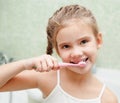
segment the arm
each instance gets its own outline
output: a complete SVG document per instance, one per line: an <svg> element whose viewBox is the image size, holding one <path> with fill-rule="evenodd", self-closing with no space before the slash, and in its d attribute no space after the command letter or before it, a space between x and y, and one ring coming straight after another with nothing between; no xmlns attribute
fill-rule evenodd
<svg viewBox="0 0 120 103"><path fill-rule="evenodd" d="M37 79L35 75L36 74L38 73L32 70L25 70L24 65L24 61L19 61L17 62L10 63L0 66L0 91L11 91L24 89L31 88L35 88L37 86L36 84L37 80L36 82Z"/></svg>
<svg viewBox="0 0 120 103"><path fill-rule="evenodd" d="M10 63L3 65L0 66L0 87L1 87L9 80L16 75L24 70L23 64L22 61L20 61L18 62Z"/></svg>
<svg viewBox="0 0 120 103"><path fill-rule="evenodd" d="M0 66L0 91L9 91L25 89L29 88L33 88L37 87L37 79L40 74L39 72L46 72L47 70L47 72L53 69L57 68L57 64L56 60L52 57L48 55L43 55L39 57L38 57L25 60L21 60L16 62L10 63ZM33 66L34 67L35 65L36 69L34 70ZM38 72L36 72L37 70Z"/></svg>

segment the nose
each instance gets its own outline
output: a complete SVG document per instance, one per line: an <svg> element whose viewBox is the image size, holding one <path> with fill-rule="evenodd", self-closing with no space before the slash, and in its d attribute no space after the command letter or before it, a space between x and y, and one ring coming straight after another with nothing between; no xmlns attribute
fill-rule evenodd
<svg viewBox="0 0 120 103"><path fill-rule="evenodd" d="M82 48L81 48L77 46L78 47L74 47L71 51L71 56L73 59L77 58L81 58L79 57L83 56L83 52Z"/></svg>

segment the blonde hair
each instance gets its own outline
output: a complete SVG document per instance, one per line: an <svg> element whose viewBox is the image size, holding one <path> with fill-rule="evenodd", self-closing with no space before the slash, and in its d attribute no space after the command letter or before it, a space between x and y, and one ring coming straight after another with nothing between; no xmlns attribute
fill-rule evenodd
<svg viewBox="0 0 120 103"><path fill-rule="evenodd" d="M47 29L47 36L48 44L47 48L46 53L51 55L53 52L53 47L57 48L56 39L55 41L56 37L56 36L59 30L63 27L63 23L68 20L73 19L78 19L86 21L86 23L87 23L92 27L93 31L93 32L95 35L98 34L98 29L95 17L93 15L90 10L89 10L82 6L78 5L67 5L69 6L62 7L54 13L52 17L50 18L49 19Z"/></svg>

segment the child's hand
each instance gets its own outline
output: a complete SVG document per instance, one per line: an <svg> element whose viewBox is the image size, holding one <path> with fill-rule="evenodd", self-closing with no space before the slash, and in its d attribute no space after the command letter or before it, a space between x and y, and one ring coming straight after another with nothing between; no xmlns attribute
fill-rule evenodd
<svg viewBox="0 0 120 103"><path fill-rule="evenodd" d="M58 63L56 59L50 55L45 55L47 54L43 55L39 57L34 58L26 60L25 59L24 66L26 70L30 70L34 69L38 72L47 72L51 70L55 70L59 69L59 67Z"/></svg>

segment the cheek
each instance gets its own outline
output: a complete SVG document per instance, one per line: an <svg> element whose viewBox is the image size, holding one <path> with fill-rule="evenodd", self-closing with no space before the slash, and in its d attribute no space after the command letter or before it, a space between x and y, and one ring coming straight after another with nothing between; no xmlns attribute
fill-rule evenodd
<svg viewBox="0 0 120 103"><path fill-rule="evenodd" d="M98 50L96 46L94 45L92 46L90 46L86 48L87 55L90 56L92 60L95 60L97 55Z"/></svg>
<svg viewBox="0 0 120 103"><path fill-rule="evenodd" d="M63 53L63 51L59 51L59 56L61 57L62 61L66 62L70 61L67 59L71 58L69 56L69 53L64 51Z"/></svg>

